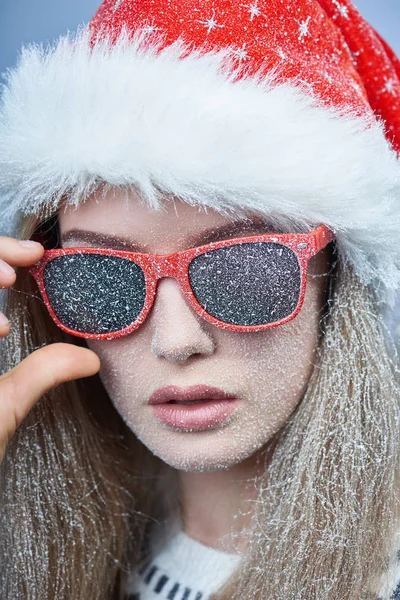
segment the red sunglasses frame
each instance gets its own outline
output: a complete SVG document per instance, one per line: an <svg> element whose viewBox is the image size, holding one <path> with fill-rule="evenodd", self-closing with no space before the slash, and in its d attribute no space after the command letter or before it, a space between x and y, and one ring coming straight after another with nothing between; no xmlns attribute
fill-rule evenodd
<svg viewBox="0 0 400 600"><path fill-rule="evenodd" d="M87 339L109 340L121 337L129 334L136 330L145 320L154 302L158 280L164 277L171 277L177 280L189 304L202 318L216 326L228 330L242 332L258 332L282 325L295 318L301 309L304 301L309 260L335 239L335 233L323 224L308 233L264 234L221 240L167 255L134 252L112 249L82 247L46 250L41 260L33 266L28 267L28 271L35 279L45 304L51 317L58 327L70 335ZM219 320L208 313L198 302L190 286L188 271L189 264L193 258L210 251L232 245L253 242L273 242L290 248L297 256L299 263L301 275L301 284L299 300L295 310L288 316L278 321L262 325L242 326L230 324ZM49 262L57 257L71 254L102 254L131 260L141 267L144 273L146 286L146 294L144 306L136 321L124 329L109 333L98 334L81 332L71 329L60 322L53 309L46 293L44 282L44 269Z"/></svg>

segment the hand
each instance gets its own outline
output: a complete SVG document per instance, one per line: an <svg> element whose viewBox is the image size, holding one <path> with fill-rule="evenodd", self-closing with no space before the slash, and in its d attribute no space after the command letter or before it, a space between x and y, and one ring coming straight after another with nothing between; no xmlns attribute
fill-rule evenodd
<svg viewBox="0 0 400 600"><path fill-rule="evenodd" d="M34 405L44 393L64 382L93 375L99 370L100 366L99 358L95 353L88 349L65 343L54 343L34 351L18 365L0 377L0 464L3 459L7 444L18 427ZM41 244L33 242L25 245L17 240L8 237L0 236L0 288L8 288L15 283L16 275L13 266L28 266L37 262L43 255L44 249ZM4 338L9 333L10 324L4 314L0 312L0 338Z"/></svg>

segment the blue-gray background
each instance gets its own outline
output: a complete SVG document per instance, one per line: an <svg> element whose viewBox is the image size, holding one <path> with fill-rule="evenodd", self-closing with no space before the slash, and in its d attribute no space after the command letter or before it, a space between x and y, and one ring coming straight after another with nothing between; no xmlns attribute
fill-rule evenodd
<svg viewBox="0 0 400 600"><path fill-rule="evenodd" d="M18 50L22 43L37 42L45 42L53 39L68 30L75 30L80 23L86 23L94 13L100 4L102 0L0 0L0 72L15 64ZM355 3L361 12L400 55L400 0L356 0Z"/></svg>
<svg viewBox="0 0 400 600"><path fill-rule="evenodd" d="M46 42L51 41L68 30L72 31L76 29L78 25L86 23L92 16L100 4L102 0L0 0L0 73L15 64L20 46L32 42ZM400 0L355 0L356 5L364 16L379 32L400 56ZM394 312L389 312L387 320L389 326L400 346L400 295L399 302ZM7 233L8 224L0 222L0 234Z"/></svg>

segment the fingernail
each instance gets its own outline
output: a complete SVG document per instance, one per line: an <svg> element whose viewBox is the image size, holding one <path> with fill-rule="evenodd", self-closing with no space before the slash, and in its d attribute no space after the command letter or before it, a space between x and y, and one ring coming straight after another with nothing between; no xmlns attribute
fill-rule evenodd
<svg viewBox="0 0 400 600"><path fill-rule="evenodd" d="M23 241L19 241L19 244L24 247L31 249L33 249L37 248L41 246L39 243L32 240L21 240Z"/></svg>
<svg viewBox="0 0 400 600"><path fill-rule="evenodd" d="M7 318L4 314L0 312L0 326L5 326L9 324L9 320Z"/></svg>
<svg viewBox="0 0 400 600"><path fill-rule="evenodd" d="M0 260L0 273L6 276L9 276L14 274L15 272L13 268L1 259Z"/></svg>

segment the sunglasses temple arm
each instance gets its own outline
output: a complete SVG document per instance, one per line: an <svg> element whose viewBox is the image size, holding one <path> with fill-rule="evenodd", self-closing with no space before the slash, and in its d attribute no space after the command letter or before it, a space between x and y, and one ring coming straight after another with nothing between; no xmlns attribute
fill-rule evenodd
<svg viewBox="0 0 400 600"><path fill-rule="evenodd" d="M336 238L335 233L324 224L319 227L313 232L314 252L316 254L324 248L331 242Z"/></svg>

